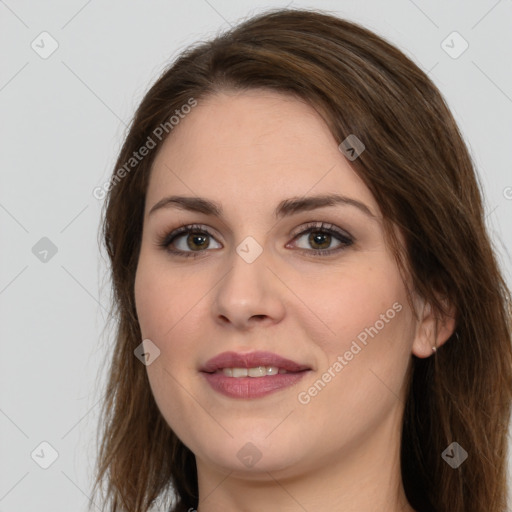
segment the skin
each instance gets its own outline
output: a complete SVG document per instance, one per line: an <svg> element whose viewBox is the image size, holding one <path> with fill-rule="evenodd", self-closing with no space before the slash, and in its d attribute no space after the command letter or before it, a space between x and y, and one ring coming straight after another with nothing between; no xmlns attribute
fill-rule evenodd
<svg viewBox="0 0 512 512"><path fill-rule="evenodd" d="M399 462L400 436L407 373L412 355L427 357L451 335L454 327L452 318L439 325L436 339L431 308L414 294L414 303L420 317L416 318L406 299L406 287L384 238L381 213L371 193L351 167L323 120L310 105L293 97L269 91L254 90L249 92L221 92L201 100L165 141L154 162L147 193L142 243L135 284L136 307L142 334L160 349L160 357L146 367L153 395L165 420L196 456L200 499L198 512L279 510L283 511L342 510L346 512L411 511L402 487ZM213 390L198 370L202 364L219 352L268 350L312 368L298 384L261 398L245 400L226 397ZM273 210L281 200L335 192L366 204L373 217L350 205L336 205L300 212L275 220ZM220 203L224 211L223 218L173 207L148 212L158 201L169 195L200 196ZM172 249L199 253L196 258L170 254L157 242L170 232L187 224L200 224L212 234L198 242L185 234L173 241ZM385 315L388 321L339 372L332 370L333 363L347 352L360 333L380 319ZM330 223L351 235L355 242L345 247L335 236L311 240L301 227L314 221ZM261 246L262 253L250 264L237 253L236 248L249 235ZM298 394L309 389L330 367L332 379L306 404L298 402ZM251 467L246 467L236 455L248 441L256 446L262 458ZM402 306L391 320L385 313L396 303ZM319 247L333 250L329 256L317 255Z"/></svg>

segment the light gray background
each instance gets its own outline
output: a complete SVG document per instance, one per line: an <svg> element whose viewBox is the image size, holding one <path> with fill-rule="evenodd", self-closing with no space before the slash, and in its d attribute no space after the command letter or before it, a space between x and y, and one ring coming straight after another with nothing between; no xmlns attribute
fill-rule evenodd
<svg viewBox="0 0 512 512"><path fill-rule="evenodd" d="M108 180L128 122L144 93L170 59L191 42L213 35L242 18L270 7L284 7L290 2L217 0L101 2L96 0L46 1L0 0L0 40L3 60L0 72L1 168L0 215L2 234L0 277L1 338L0 453L0 512L55 512L84 511L89 499L95 448L95 431L102 378L96 378L112 337L108 332L102 334L109 297L109 285L103 285L106 266L99 253L97 238L102 202L94 198L91 191ZM432 77L449 103L475 159L486 196L487 220L509 282L511 278L512 212L512 176L510 155L512 136L512 0L435 1L417 0L360 0L303 2L296 0L291 5L333 10L340 16L362 23L398 46ZM455 30L470 44L459 58L451 58L440 43ZM50 48L38 35L45 30L58 42L58 49L45 60L31 48L32 43ZM58 252L43 263L31 250L43 236L51 240ZM54 448L59 456L47 470L36 464L50 461L51 453L44 441ZM457 50L460 42L449 43Z"/></svg>

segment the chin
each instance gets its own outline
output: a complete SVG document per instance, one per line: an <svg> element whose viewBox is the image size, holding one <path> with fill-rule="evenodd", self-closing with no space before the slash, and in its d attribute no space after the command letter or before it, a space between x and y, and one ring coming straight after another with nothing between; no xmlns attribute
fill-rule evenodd
<svg viewBox="0 0 512 512"><path fill-rule="evenodd" d="M218 439L213 439L205 446L198 446L199 450L193 450L197 457L210 464L216 466L219 470L231 472L247 477L257 479L261 477L268 479L268 472L274 473L276 472L295 473L304 459L305 453L297 451L298 442L293 442L283 429L280 435L271 440L272 434L268 435L271 430L267 430L261 437L248 430L246 435L237 435L232 431L234 438L227 438L222 441Z"/></svg>

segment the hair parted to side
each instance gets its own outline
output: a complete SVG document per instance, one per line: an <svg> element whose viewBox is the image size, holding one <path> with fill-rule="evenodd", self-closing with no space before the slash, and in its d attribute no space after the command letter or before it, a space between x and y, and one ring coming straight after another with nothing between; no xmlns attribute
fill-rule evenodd
<svg viewBox="0 0 512 512"><path fill-rule="evenodd" d="M499 268L486 228L480 188L469 152L443 97L425 73L395 47L362 26L316 11L284 9L257 15L214 39L186 50L160 77L145 96L134 117L114 169L121 168L155 131L192 98L197 102L219 91L264 88L294 95L317 108L339 143L354 133L367 148L351 166L372 192L384 217L387 238L401 269L410 275L415 291L428 301L441 318L450 304L456 312L456 332L433 356L422 360L412 355L401 441L402 478L410 504L419 512L505 512L507 495L506 468L508 449L507 439L512 395L511 296ZM109 259L113 291L112 317L116 323L116 333L102 413L95 491L105 482L104 511L146 512L157 500L174 512L184 512L199 505L195 457L179 440L162 417L153 398L144 366L133 354L142 340L134 302L134 282L141 240L146 192L152 163L164 139L108 192L101 231ZM440 456L451 442L458 442L469 454L467 460L454 470ZM400 230L406 245L402 249L391 226Z"/></svg>

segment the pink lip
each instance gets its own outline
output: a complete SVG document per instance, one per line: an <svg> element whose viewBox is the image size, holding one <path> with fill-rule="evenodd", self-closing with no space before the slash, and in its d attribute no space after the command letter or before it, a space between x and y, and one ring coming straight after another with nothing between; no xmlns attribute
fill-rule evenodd
<svg viewBox="0 0 512 512"><path fill-rule="evenodd" d="M207 361L200 371L210 373L223 368L248 368L260 366L274 366L292 372L298 372L310 369L308 366L300 364L288 359L282 357L270 352L258 351L247 353L239 353L231 351L222 353Z"/></svg>
<svg viewBox="0 0 512 512"><path fill-rule="evenodd" d="M225 352L209 360L200 370L212 388L216 391L228 397L247 399L261 397L290 386L298 382L307 372L310 368L272 353L262 351L247 353ZM291 373L271 375L260 377L228 377L221 372L215 373L224 368L250 368L259 366L274 366Z"/></svg>

